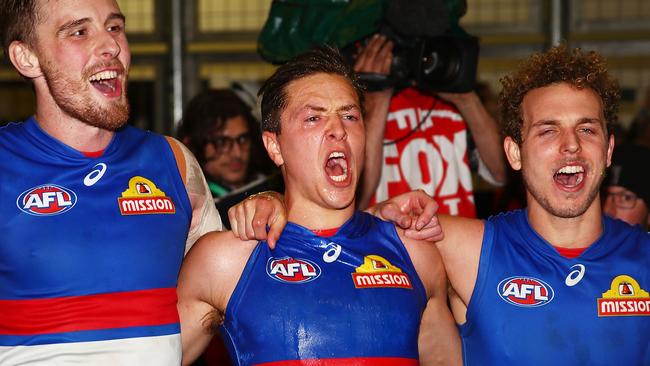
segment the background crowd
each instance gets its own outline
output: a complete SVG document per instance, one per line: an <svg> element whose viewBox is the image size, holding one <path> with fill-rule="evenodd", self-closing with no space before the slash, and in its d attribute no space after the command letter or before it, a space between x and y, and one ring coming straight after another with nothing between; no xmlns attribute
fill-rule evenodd
<svg viewBox="0 0 650 366"><path fill-rule="evenodd" d="M268 20L275 20L276 28L265 26L259 36L260 57L279 64L315 45L328 43L341 47L350 64L366 84L365 116L366 128L365 168L357 193L357 207L361 209L408 191L421 189L437 201L440 213L471 218L487 218L502 211L526 207L526 198L521 173L508 168L503 147L503 137L495 84L477 77L478 60L467 54L448 56L462 64L462 73L445 78L420 78L427 66L408 64L409 40L418 42L443 36L460 43L473 38L461 26L461 18L472 11L464 1L408 1L401 4L378 1L372 5L355 9L318 9L322 14L322 21L341 22L355 17L354 32L334 34L307 21L316 8L305 5L294 14L275 1ZM195 157L203 173L225 228L230 228L227 210L250 195L267 190L282 192L284 188L279 170L269 158L263 146L260 128L261 120L255 87L243 88L241 84L211 85L192 86L178 118L160 130L174 130L177 138ZM601 191L603 213L649 230L650 220L650 85L635 91L642 95L635 112L620 120L614 129L616 145ZM228 365L227 355L216 337L204 355L196 364ZM141 111L154 114L150 101L140 104L134 99L132 124L145 123L138 119ZM425 43L433 53L451 46L447 43ZM407 62L409 75L398 74L400 63ZM304 17L301 22L285 26L293 17ZM141 98L142 94L135 89L134 98ZM445 15L432 17L430 11ZM650 9L643 8L646 13L650 18ZM399 5L399 11L389 8Z"/></svg>

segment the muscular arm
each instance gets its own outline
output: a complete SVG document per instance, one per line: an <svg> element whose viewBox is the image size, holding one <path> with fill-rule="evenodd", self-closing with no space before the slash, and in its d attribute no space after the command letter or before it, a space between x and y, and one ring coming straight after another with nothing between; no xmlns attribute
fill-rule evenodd
<svg viewBox="0 0 650 366"><path fill-rule="evenodd" d="M477 276L485 223L481 220L464 218L455 216L439 215L439 219L444 235L444 239L435 243L444 263L449 281L457 297L455 301L460 300L462 304L454 303L454 315L458 323L463 323L465 318L465 312L473 291Z"/></svg>
<svg viewBox="0 0 650 366"><path fill-rule="evenodd" d="M183 365L191 364L203 351L210 341L214 333L214 328L222 324L227 305L242 272L246 262L257 242L253 241L243 243L230 232L212 232L202 237L190 251L186 257L181 268L177 290L178 298L178 307L181 323L181 334L183 350Z"/></svg>
<svg viewBox="0 0 650 366"><path fill-rule="evenodd" d="M429 243L408 239L400 232L400 236L406 247L417 272L427 292L428 301L421 320L418 341L420 364L425 366L434 365L462 365L462 358L460 340L455 323L447 303L447 279L444 266L441 257L436 248Z"/></svg>
<svg viewBox="0 0 650 366"><path fill-rule="evenodd" d="M485 108L476 93L471 92L467 93L438 93L438 96L454 104L463 117L472 135L482 161L485 165L493 179L498 183L503 183L506 179L506 170L505 159L502 146L502 140L497 123L490 115Z"/></svg>
<svg viewBox="0 0 650 366"><path fill-rule="evenodd" d="M175 156L179 171L183 179L192 208L192 217L190 227L186 244L185 253L187 253L193 244L203 235L211 231L222 231L222 223L212 197L208 186L200 166L190 151L180 142L170 137L166 137Z"/></svg>

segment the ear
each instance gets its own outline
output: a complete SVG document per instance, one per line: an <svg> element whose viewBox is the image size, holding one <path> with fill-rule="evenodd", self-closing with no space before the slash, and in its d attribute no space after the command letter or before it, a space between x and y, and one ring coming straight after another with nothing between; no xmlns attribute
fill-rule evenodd
<svg viewBox="0 0 650 366"><path fill-rule="evenodd" d="M520 170L522 166L521 163L520 147L510 136L506 136L504 140L504 147L505 153L511 167L515 170Z"/></svg>
<svg viewBox="0 0 650 366"><path fill-rule="evenodd" d="M284 164L284 162L278 140L277 134L269 131L264 131L262 135L262 139L265 147L269 156L274 163L279 167Z"/></svg>
<svg viewBox="0 0 650 366"><path fill-rule="evenodd" d="M608 143L607 160L607 167L610 167L611 163L611 160L615 144L615 138L613 134L612 133L609 137Z"/></svg>
<svg viewBox="0 0 650 366"><path fill-rule="evenodd" d="M9 58L14 66L20 74L27 78L33 79L42 75L38 58L30 46L23 42L19 41L13 41L9 47Z"/></svg>

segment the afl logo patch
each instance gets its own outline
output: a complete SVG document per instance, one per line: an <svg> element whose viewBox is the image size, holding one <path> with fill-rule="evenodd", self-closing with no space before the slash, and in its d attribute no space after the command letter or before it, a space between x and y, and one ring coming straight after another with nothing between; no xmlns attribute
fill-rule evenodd
<svg viewBox="0 0 650 366"><path fill-rule="evenodd" d="M502 280L498 285L497 290L501 299L510 304L522 307L537 307L545 305L552 301L554 296L554 291L550 285L539 279L533 277L515 276Z"/></svg>
<svg viewBox="0 0 650 366"><path fill-rule="evenodd" d="M16 202L18 208L25 213L36 216L49 216L61 214L71 209L77 203L77 196L72 190L55 184L46 184L31 188L23 192L18 198Z"/></svg>
<svg viewBox="0 0 650 366"><path fill-rule="evenodd" d="M275 280L286 283L298 284L310 282L318 278L321 273L320 267L315 263L309 260L289 257L279 258L275 258L271 257L267 262L266 270L268 275Z"/></svg>

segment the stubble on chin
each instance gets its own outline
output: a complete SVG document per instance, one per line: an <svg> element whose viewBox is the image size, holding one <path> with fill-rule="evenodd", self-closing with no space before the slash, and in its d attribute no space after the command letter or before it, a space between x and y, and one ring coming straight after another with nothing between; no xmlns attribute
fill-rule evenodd
<svg viewBox="0 0 650 366"><path fill-rule="evenodd" d="M575 218L584 214L592 204L598 195L601 183L604 178L604 169L596 179L598 180L597 184L591 189L586 198L581 204L576 206L576 202L566 202L564 207L560 204L556 206L551 201L549 197L550 195L545 194L533 184L531 184L531 178L527 177L526 172L522 171L523 182L526 190L532 197L544 210L557 217L564 218Z"/></svg>
<svg viewBox="0 0 650 366"><path fill-rule="evenodd" d="M92 95L91 85L86 81L89 77L82 76L81 80L69 80L47 63L42 64L43 73L51 95L59 108L72 117L89 125L111 131L115 131L124 125L128 120L130 112L130 108L126 93L126 80L122 86L122 96L116 100L103 102L104 105L100 105Z"/></svg>

